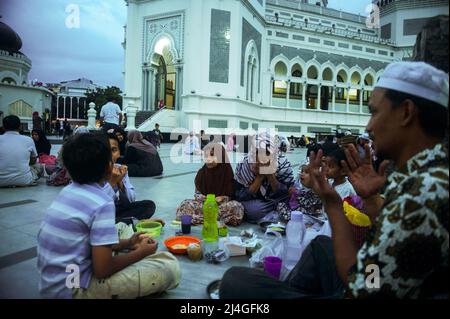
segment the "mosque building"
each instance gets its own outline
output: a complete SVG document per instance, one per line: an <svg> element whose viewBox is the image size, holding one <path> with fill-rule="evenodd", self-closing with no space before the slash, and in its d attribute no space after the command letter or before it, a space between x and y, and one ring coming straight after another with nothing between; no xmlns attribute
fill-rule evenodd
<svg viewBox="0 0 450 319"><path fill-rule="evenodd" d="M37 111L41 117L45 119L49 118L53 94L54 93L40 85L30 85L28 81L28 75L32 66L31 60L24 54L20 52L22 45L22 41L19 35L11 28L6 24L0 21L0 122L5 116L12 115L17 115L21 120L22 129L26 131L32 129L32 114Z"/></svg>

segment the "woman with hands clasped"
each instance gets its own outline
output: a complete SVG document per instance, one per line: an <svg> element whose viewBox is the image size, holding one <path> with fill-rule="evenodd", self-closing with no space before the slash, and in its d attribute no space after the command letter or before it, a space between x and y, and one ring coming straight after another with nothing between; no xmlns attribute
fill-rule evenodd
<svg viewBox="0 0 450 319"><path fill-rule="evenodd" d="M243 160L237 164L235 180L236 180L236 199L242 203L245 209L245 216L247 221L255 223L273 212L274 221L278 219L277 207L280 202L287 202L289 198L289 188L294 185L294 177L291 165L287 158L283 156L278 156L275 143L274 138L266 132L262 132L254 138L249 154L245 156Z"/></svg>

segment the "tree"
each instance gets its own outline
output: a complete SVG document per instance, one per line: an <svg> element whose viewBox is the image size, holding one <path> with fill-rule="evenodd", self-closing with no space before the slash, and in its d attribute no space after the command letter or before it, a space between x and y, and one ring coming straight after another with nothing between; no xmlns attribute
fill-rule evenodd
<svg viewBox="0 0 450 319"><path fill-rule="evenodd" d="M97 117L98 117L102 106L107 102L108 97L111 97L115 99L117 104L118 104L122 110L122 98L121 94L122 92L119 87L112 86L108 86L105 88L97 88L96 91L88 91L85 95L87 98L87 103L95 102L95 108L97 112Z"/></svg>

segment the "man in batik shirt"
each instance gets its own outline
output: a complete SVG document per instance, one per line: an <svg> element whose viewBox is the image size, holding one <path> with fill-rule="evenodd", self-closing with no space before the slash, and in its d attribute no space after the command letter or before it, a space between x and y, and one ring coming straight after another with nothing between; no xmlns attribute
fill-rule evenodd
<svg viewBox="0 0 450 319"><path fill-rule="evenodd" d="M449 249L448 219L449 197L449 173L448 152L442 144L448 125L448 74L422 62L397 62L388 66L376 85L369 103L371 117L366 129L372 139L376 155L394 161L395 171L389 176L384 194L379 193L386 183L385 170L388 162L382 163L378 172L373 171L369 150L366 146L366 157L361 159L353 145L346 149L348 174L349 179L359 196L363 198L365 211L373 221L373 228L359 252L353 240L350 226L343 213L342 204L338 195L328 184L321 169L321 151L311 156L310 161L314 190L321 198L332 226L334 255L339 276L347 288L349 295L356 298L379 297L404 298L430 298L448 297L448 271Z"/></svg>

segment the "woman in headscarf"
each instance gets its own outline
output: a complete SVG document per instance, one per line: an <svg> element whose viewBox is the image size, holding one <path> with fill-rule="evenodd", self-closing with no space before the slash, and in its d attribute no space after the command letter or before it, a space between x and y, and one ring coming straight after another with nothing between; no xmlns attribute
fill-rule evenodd
<svg viewBox="0 0 450 319"><path fill-rule="evenodd" d="M128 170L129 176L136 177L146 177L160 175L163 171L163 166L157 150L151 143L144 139L141 133L137 130L130 130L128 133L128 140L124 159L122 163L128 166Z"/></svg>
<svg viewBox="0 0 450 319"><path fill-rule="evenodd" d="M119 141L119 145L121 155L125 154L126 146L128 140L127 138L127 134L122 128L118 127L112 132L115 134Z"/></svg>
<svg viewBox="0 0 450 319"><path fill-rule="evenodd" d="M244 209L241 203L234 200L234 175L225 149L223 145L218 143L210 143L203 149L205 165L198 171L195 180L195 199L184 200L177 209L177 220L183 215L188 215L192 216L192 224L197 225L203 223L203 204L208 194L214 194L219 207L219 220L228 225L235 226L239 225L242 221L244 214Z"/></svg>
<svg viewBox="0 0 450 319"><path fill-rule="evenodd" d="M43 154L50 155L51 145L44 133L41 129L33 129L32 132L32 138L35 144L36 150L38 154L38 155Z"/></svg>
<svg viewBox="0 0 450 319"><path fill-rule="evenodd" d="M289 195L288 190L294 183L294 177L291 165L287 158L283 156L278 156L277 147L275 143L275 138L271 136L266 132L262 132L254 137L249 154L247 154L241 162L237 164L235 180L236 180L236 199L244 205L246 219L250 222L256 223L268 214L274 212L272 220L276 220L278 215L276 210L278 203L288 201Z"/></svg>

